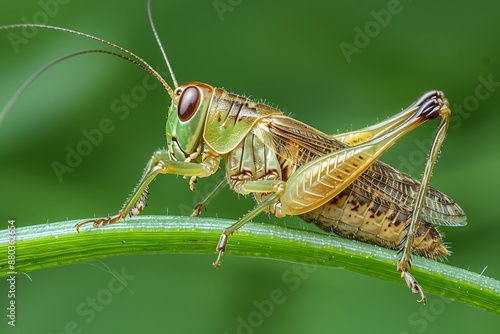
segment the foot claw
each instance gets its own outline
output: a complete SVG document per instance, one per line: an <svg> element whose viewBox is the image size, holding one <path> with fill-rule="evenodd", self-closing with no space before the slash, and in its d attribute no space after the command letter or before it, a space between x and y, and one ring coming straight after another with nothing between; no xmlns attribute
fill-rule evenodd
<svg viewBox="0 0 500 334"><path fill-rule="evenodd" d="M77 233L80 233L80 227L89 223L93 223L92 224L94 227L95 225L97 221L97 220L93 219L95 220L87 220L76 224L75 226Z"/></svg>
<svg viewBox="0 0 500 334"><path fill-rule="evenodd" d="M84 221L76 224L75 227L77 232L80 233L80 227L89 223L92 223L92 226L95 227L106 226L104 225L112 224L121 220L123 216L119 215L109 217L105 218L101 218L89 220Z"/></svg>
<svg viewBox="0 0 500 334"><path fill-rule="evenodd" d="M213 265L215 268L219 268L221 263L221 259L226 247L228 236L226 233L227 232L223 232L221 236L217 245L216 250L218 251L218 255L216 260L213 264Z"/></svg>
<svg viewBox="0 0 500 334"><path fill-rule="evenodd" d="M193 211L191 215L191 217L199 217L203 209L203 205L202 204L198 204Z"/></svg>
<svg viewBox="0 0 500 334"><path fill-rule="evenodd" d="M411 289L412 293L416 294L420 294L421 298L418 302L426 303L426 296L422 288L418 283L414 277L407 271L402 271L401 276L401 278L405 279L407 286Z"/></svg>
<svg viewBox="0 0 500 334"><path fill-rule="evenodd" d="M221 258L223 254L223 250L219 251L218 256L215 262L212 263L212 264L217 270L220 266L221 262Z"/></svg>

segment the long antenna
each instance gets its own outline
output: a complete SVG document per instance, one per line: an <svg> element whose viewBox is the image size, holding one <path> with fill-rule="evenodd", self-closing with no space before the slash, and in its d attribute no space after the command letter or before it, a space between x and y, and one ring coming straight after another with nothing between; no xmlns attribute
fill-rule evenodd
<svg viewBox="0 0 500 334"><path fill-rule="evenodd" d="M151 4L152 0L148 0L147 5L148 15L151 27L156 40L158 45L160 49L166 64L169 70L170 75L174 84L175 89L176 88L178 87L178 83L175 76L167 56L156 30L153 19L151 8Z"/></svg>
<svg viewBox="0 0 500 334"><path fill-rule="evenodd" d="M111 51L103 50L85 50L72 53L59 58L47 64L41 68L28 79L24 83L0 112L0 125L6 115L13 105L29 86L43 73L48 69L61 62L67 59L85 54L96 53L102 53L107 54L121 58L126 60L136 65L149 72L158 79L157 74L149 70L144 64L137 61L121 54L116 53Z"/></svg>
<svg viewBox="0 0 500 334"><path fill-rule="evenodd" d="M53 26L38 24L13 24L15 25L0 26L0 30L5 29L19 28L28 27L32 27L62 31L95 40L108 45L125 53L134 59L140 64L144 65L145 69L155 77L164 87L167 91L171 98L175 97L174 93L172 89L168 84L155 69L144 60L135 54L122 47L115 44L94 36L80 32L69 29Z"/></svg>

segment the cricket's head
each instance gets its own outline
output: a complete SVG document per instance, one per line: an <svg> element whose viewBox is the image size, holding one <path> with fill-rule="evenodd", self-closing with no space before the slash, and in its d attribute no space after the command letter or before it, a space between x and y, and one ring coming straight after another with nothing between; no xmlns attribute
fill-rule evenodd
<svg viewBox="0 0 500 334"><path fill-rule="evenodd" d="M207 84L199 82L191 82L180 86L175 89L171 105L168 112L166 126L167 144L172 160L183 161L196 159L199 155L201 150L204 129L211 98L214 88Z"/></svg>

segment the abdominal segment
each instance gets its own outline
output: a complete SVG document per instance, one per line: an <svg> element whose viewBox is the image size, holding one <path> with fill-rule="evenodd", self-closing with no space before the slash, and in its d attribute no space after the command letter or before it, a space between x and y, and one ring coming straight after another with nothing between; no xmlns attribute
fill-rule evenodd
<svg viewBox="0 0 500 334"><path fill-rule="evenodd" d="M352 191L352 187L348 187L329 202L301 216L306 222L310 222L327 232L333 232L343 237L381 246L387 248L398 250L402 248L406 237L411 218L411 212L396 208L391 208L387 205L377 203L357 193ZM441 235L433 225L421 218L412 247L412 253L428 258L435 259L447 255L448 251L441 242Z"/></svg>

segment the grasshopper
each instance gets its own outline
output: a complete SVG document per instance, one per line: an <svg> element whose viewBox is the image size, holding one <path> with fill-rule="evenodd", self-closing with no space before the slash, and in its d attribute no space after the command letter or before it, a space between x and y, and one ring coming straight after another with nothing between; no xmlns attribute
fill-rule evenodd
<svg viewBox="0 0 500 334"><path fill-rule="evenodd" d="M413 293L420 294L420 303L427 301L423 289L409 272L413 253L429 259L439 259L449 254L435 225L461 226L467 224L464 212L451 198L429 186L430 177L450 121L449 103L442 92L436 90L425 93L407 108L396 115L382 122L359 130L332 136L285 115L278 109L200 82L178 84L154 26L148 1L148 10L151 26L170 72L173 88L145 61L133 53L115 44L87 34L63 28L34 24L4 25L1 29L10 29L28 26L63 31L99 41L119 51L94 50L82 51L60 58L44 67L41 71L67 58L85 53L100 52L123 58L148 71L162 84L172 100L166 123L166 147L153 153L137 186L116 215L84 221L76 225L77 230L89 222L95 227L116 223L130 216L137 216L145 207L150 183L158 174L177 174L189 179L189 188L194 191L196 179L208 177L215 174L224 158L226 177L210 195L194 209L192 216L198 216L210 200L226 185L240 195L254 194L257 204L253 209L223 231L216 247L218 255L213 265L219 267L230 235L259 214L265 212L280 217L296 215L326 231L345 237L400 251L397 269ZM441 119L420 181L378 160L380 156L403 136L423 123L439 117Z"/></svg>

